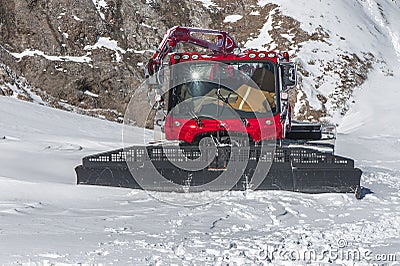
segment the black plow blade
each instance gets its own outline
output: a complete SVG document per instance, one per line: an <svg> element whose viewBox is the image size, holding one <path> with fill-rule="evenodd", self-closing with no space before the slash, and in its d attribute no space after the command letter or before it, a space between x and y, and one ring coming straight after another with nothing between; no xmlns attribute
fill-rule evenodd
<svg viewBox="0 0 400 266"><path fill-rule="evenodd" d="M227 147L218 147L215 158L205 167L195 171L191 171L184 167L177 166L175 162L179 162L193 166L205 163L191 160L199 157L199 151L197 147L186 147L184 152L177 146L164 147L160 146L133 146L124 150L120 149L84 157L81 165L76 167L77 184L109 186L142 189L143 182L154 177L154 169L164 178L151 181L152 186L144 188L159 191L169 191L168 186L172 183L183 186L198 187L212 182L228 170L227 165L231 162L228 176L234 176L240 173L231 187L232 190L254 189L251 185L252 178L255 174L263 178L257 185L256 190L283 190L308 193L338 192L345 193L355 193L357 199L361 197L360 179L362 171L354 166L353 160L311 148L294 148L287 145L281 145L276 147L275 151L265 153L256 146L246 150ZM265 171L257 168L258 163L270 163L269 171L261 172L256 171ZM225 189L223 184L216 184L211 190ZM210 154L215 155L215 149L210 150ZM246 163L243 168L244 159Z"/></svg>

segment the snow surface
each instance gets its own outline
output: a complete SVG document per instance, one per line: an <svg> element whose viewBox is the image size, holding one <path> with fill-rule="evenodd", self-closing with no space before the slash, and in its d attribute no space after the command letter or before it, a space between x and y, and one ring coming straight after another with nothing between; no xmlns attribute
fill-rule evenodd
<svg viewBox="0 0 400 266"><path fill-rule="evenodd" d="M126 52L125 50L118 46L118 41L114 40L113 40L109 37L99 37L97 41L94 45L88 45L84 47L84 50L90 50L104 48L114 51L115 51L115 57L117 62L120 62L122 58L121 57L120 53L125 54Z"/></svg>
<svg viewBox="0 0 400 266"><path fill-rule="evenodd" d="M108 9L108 5L106 1L104 0L92 0L92 1L98 12L102 20L103 19L104 21L105 17L105 16L103 12L102 13L102 9Z"/></svg>
<svg viewBox="0 0 400 266"><path fill-rule="evenodd" d="M97 98L98 98L99 95L91 92L87 90L83 93L85 94L92 97Z"/></svg>
<svg viewBox="0 0 400 266"><path fill-rule="evenodd" d="M26 56L34 56L36 55L41 56L51 61L68 61L82 63L87 63L91 62L91 58L87 56L58 56L46 55L43 51L26 49L28 50L26 50L20 53L13 53L9 52L10 54L16 58L20 59Z"/></svg>
<svg viewBox="0 0 400 266"><path fill-rule="evenodd" d="M256 16L260 15L260 12L259 11L253 11L248 14L250 15Z"/></svg>
<svg viewBox="0 0 400 266"><path fill-rule="evenodd" d="M211 0L196 0L197 2L201 2L204 7L208 9L211 7L217 7L217 5Z"/></svg>
<svg viewBox="0 0 400 266"><path fill-rule="evenodd" d="M223 22L226 23L233 23L238 21L239 20L243 18L243 16L239 15L230 15L226 16Z"/></svg>
<svg viewBox="0 0 400 266"><path fill-rule="evenodd" d="M272 29L272 16L268 16L266 22L260 30L259 36L253 39L246 42L245 45L246 48L253 48L257 49L264 50L264 45L267 44L271 43L272 39L268 32L268 31Z"/></svg>
<svg viewBox="0 0 400 266"><path fill-rule="evenodd" d="M72 16L74 20L75 19L77 21L82 21L82 19L81 19L75 15Z"/></svg>

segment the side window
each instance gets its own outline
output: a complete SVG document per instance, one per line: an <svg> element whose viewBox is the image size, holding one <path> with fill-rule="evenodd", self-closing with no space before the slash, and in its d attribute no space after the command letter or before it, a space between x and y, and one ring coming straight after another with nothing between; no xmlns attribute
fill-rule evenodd
<svg viewBox="0 0 400 266"><path fill-rule="evenodd" d="M261 68L257 68L254 72L252 76L253 81L264 91L273 92L275 93L275 78L273 72L263 67Z"/></svg>
<svg viewBox="0 0 400 266"><path fill-rule="evenodd" d="M260 67L260 66L255 70L252 76L253 81L257 84L263 93L268 102L268 103L271 108L273 112L275 112L277 103L276 93L275 76L273 72L273 69L269 69L269 65L268 64L264 64L264 65Z"/></svg>

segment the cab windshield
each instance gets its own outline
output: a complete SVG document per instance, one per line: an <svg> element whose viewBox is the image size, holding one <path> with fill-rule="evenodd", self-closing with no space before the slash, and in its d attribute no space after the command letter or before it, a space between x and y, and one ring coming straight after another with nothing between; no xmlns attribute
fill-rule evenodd
<svg viewBox="0 0 400 266"><path fill-rule="evenodd" d="M275 71L274 64L268 61L257 62L251 61L246 61L224 62L217 67L210 64L205 63L200 63L190 64L178 73L186 72L184 74L193 77L189 81L174 87L170 96L169 103L169 110L172 110L174 115L184 116L192 112L202 115L209 113L215 114L220 107L222 102L228 105L232 108L242 117L254 117L254 113L261 114L268 114L275 113L277 104L276 90ZM204 110L204 98L208 98L207 103L208 108ZM213 102L210 98L216 99Z"/></svg>

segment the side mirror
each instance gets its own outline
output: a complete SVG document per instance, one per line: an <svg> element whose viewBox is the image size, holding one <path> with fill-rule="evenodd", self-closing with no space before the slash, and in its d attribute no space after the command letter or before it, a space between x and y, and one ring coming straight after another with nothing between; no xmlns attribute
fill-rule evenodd
<svg viewBox="0 0 400 266"><path fill-rule="evenodd" d="M282 81L283 89L286 90L287 90L296 86L297 84L297 66L292 62L283 62L279 65L281 65L282 75Z"/></svg>

